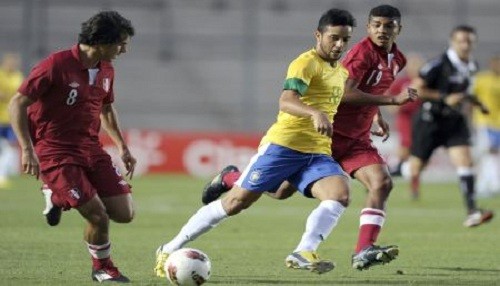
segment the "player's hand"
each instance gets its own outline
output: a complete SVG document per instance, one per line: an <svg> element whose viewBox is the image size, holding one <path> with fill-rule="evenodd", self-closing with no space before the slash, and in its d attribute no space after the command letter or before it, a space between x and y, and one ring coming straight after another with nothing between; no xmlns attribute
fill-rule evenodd
<svg viewBox="0 0 500 286"><path fill-rule="evenodd" d="M412 102L418 99L418 94L417 89L411 88L410 87L405 90L405 91L398 95L394 97L392 101L394 105L401 105L405 104L409 102Z"/></svg>
<svg viewBox="0 0 500 286"><path fill-rule="evenodd" d="M385 142L390 136L390 128L388 122L384 120L382 116L380 114L375 116L374 121L378 126L376 130L371 131L371 134L379 137L383 137L381 142Z"/></svg>
<svg viewBox="0 0 500 286"><path fill-rule="evenodd" d="M458 105L459 103L463 101L466 95L463 93L454 93L450 94L444 98L444 103L448 105L449 106L454 107Z"/></svg>
<svg viewBox="0 0 500 286"><path fill-rule="evenodd" d="M129 176L130 179L132 179L137 161L132 155L129 150L128 148L124 148L121 153L121 158L125 166L126 170L127 171L126 176Z"/></svg>
<svg viewBox="0 0 500 286"><path fill-rule="evenodd" d="M23 171L24 173L35 176L38 180L39 176L40 169L39 165L39 161L36 155L32 149L28 149L30 150L23 150L21 156L21 160Z"/></svg>
<svg viewBox="0 0 500 286"><path fill-rule="evenodd" d="M319 112L315 112L312 116L313 123L316 130L318 132L323 135L331 137L333 133L333 126L328 117L325 113L318 111Z"/></svg>

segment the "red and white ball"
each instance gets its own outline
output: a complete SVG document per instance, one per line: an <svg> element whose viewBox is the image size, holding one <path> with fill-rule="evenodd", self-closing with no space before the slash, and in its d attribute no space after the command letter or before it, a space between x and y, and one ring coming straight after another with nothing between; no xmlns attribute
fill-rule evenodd
<svg viewBox="0 0 500 286"><path fill-rule="evenodd" d="M211 272L211 263L209 258L206 254L199 250L191 248L182 248L170 254L164 265L168 280L174 285L185 286L196 286L204 284L209 279Z"/></svg>

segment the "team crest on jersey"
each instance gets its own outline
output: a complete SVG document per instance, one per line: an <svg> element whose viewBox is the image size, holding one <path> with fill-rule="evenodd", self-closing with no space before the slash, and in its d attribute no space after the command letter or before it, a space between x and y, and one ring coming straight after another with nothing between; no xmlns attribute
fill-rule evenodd
<svg viewBox="0 0 500 286"><path fill-rule="evenodd" d="M69 86L74 89L75 89L79 87L79 84L75 81L74 81L70 83Z"/></svg>
<svg viewBox="0 0 500 286"><path fill-rule="evenodd" d="M79 200L81 197L79 190L76 188L72 188L74 189L70 189L69 192L70 196L76 200Z"/></svg>
<svg viewBox="0 0 500 286"><path fill-rule="evenodd" d="M108 78L104 78L103 81L103 89L107 92L109 92L110 88L110 79Z"/></svg>
<svg viewBox="0 0 500 286"><path fill-rule="evenodd" d="M254 171L250 174L249 179L250 183L257 183L259 180L261 176L261 172L260 170L256 170Z"/></svg>

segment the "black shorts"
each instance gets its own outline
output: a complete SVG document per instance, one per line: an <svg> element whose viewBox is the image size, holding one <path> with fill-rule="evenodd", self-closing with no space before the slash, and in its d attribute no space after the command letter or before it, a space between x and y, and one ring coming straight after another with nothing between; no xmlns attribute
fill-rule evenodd
<svg viewBox="0 0 500 286"><path fill-rule="evenodd" d="M421 159L422 161L427 162L431 156L434 150L441 146L447 147L460 146L471 146L470 133L467 122L464 116L458 113L445 116L437 116L431 117L427 116L421 111L414 115L412 126L412 137L411 154Z"/></svg>

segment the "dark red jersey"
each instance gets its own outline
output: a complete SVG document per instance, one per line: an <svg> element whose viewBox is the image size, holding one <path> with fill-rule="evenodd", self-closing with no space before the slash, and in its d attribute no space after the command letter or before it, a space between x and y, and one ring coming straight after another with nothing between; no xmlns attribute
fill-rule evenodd
<svg viewBox="0 0 500 286"><path fill-rule="evenodd" d="M98 136L100 128L100 116L103 105L114 102L113 84L114 70L110 62L101 61L97 66L98 70L93 82L91 84L91 71L83 66L79 58L79 48L77 44L69 50L53 53L34 67L19 89L20 93L30 98L34 103L28 107L28 113L31 137L41 164L42 170L61 163L72 163L84 165L88 165L91 156L99 154L103 152Z"/></svg>
<svg viewBox="0 0 500 286"><path fill-rule="evenodd" d="M393 82L397 74L403 69L406 64L406 60L404 56L394 44L390 53L377 46L367 37L353 46L342 61L343 64L349 72L349 78L359 82L358 89L364 92L376 95L384 95ZM357 105L341 103L336 114L333 126L334 132L353 139L369 139L370 135L370 130L374 116L378 110L378 106L372 105Z"/></svg>

